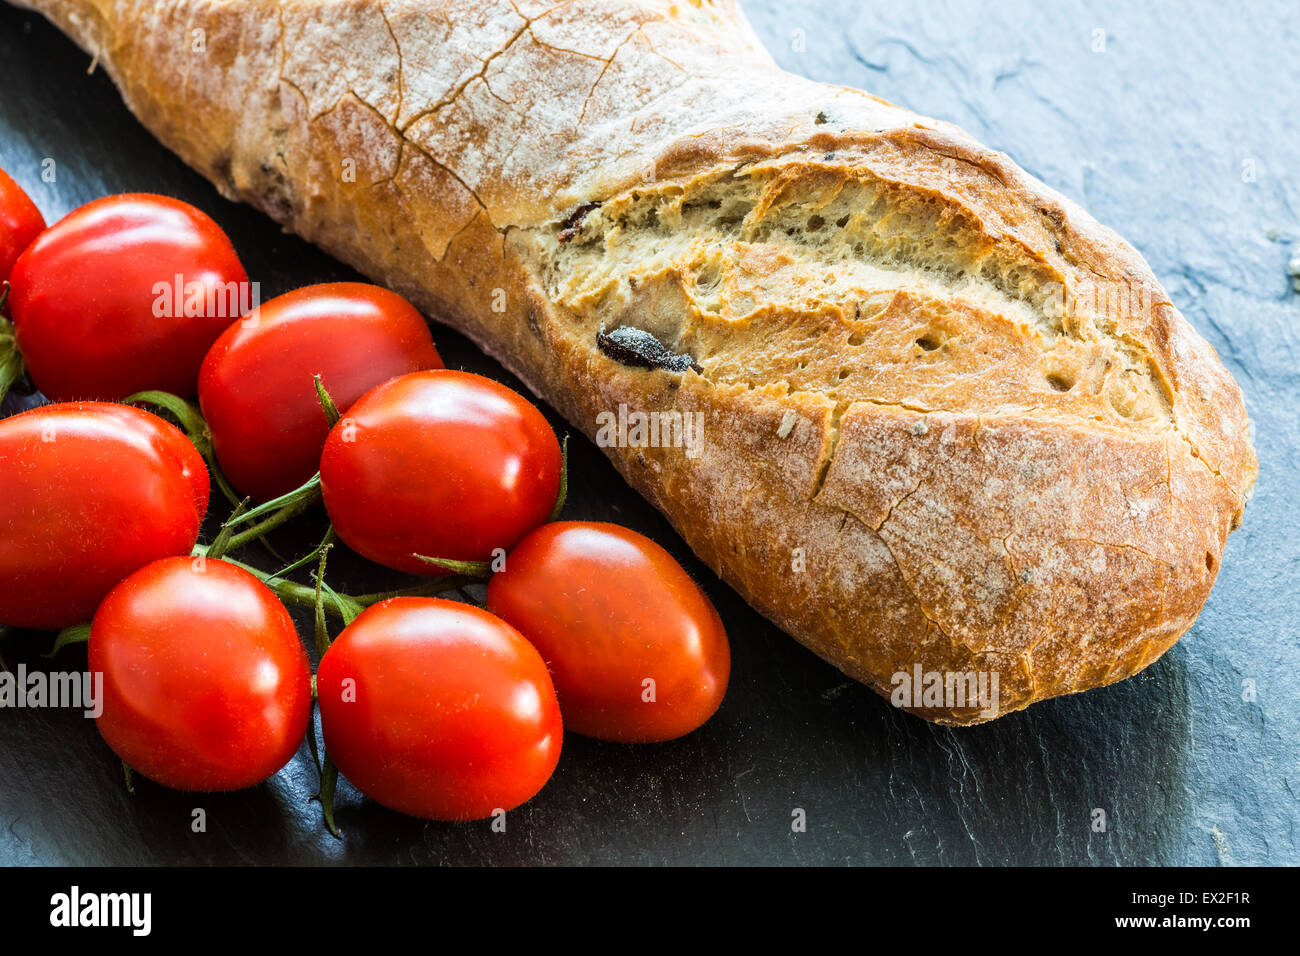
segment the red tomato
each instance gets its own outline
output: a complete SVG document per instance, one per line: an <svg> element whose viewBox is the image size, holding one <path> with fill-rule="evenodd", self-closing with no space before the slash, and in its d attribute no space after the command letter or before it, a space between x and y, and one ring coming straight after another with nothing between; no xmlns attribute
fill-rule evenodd
<svg viewBox="0 0 1300 956"><path fill-rule="evenodd" d="M478 819L513 808L533 797L553 774L562 744L562 720L549 674L538 652L512 627L478 607L434 598L395 598L367 608L332 644L318 666L317 684L325 746L341 773L365 794L387 807L410 815L441 820Z"/></svg>
<svg viewBox="0 0 1300 956"><path fill-rule="evenodd" d="M357 283L333 283L302 288L271 300L226 330L209 351L199 375L199 397L222 469L234 487L258 500L268 500L293 490L318 472L321 453L329 428L312 381L317 373L342 414L371 387L409 372L444 367L422 316L401 296L376 286Z"/></svg>
<svg viewBox="0 0 1300 956"><path fill-rule="evenodd" d="M653 742L677 738L700 727L718 709L727 688L730 665L729 647L723 624L709 599L671 555L648 538L617 525L586 522L553 522L532 531L507 557L504 569L492 577L487 592L487 607L515 627L536 646L551 669L567 729L592 737L619 742Z"/></svg>
<svg viewBox="0 0 1300 956"><path fill-rule="evenodd" d="M179 557L153 562L130 575L109 593L94 616L88 648L90 673L103 673L102 712L96 724L107 743L133 770L158 783L178 789L205 791L241 789L267 779L287 763L303 741L312 708L308 660L289 615L275 595L251 574L222 560Z"/></svg>
<svg viewBox="0 0 1300 956"><path fill-rule="evenodd" d="M208 502L208 473L200 455L177 429L145 411L127 406L93 402L43 406L0 421L0 623L16 626L53 629L88 620L103 597L128 574L156 559L191 552Z"/></svg>
<svg viewBox="0 0 1300 956"><path fill-rule="evenodd" d="M34 384L54 401L84 398L115 400L144 389L161 389L185 396L194 395L199 366L212 342L252 304L246 275L225 233L203 212L179 200L144 194L126 194L95 200L69 214L40 235L13 265L10 307L19 346Z"/></svg>
<svg viewBox="0 0 1300 956"><path fill-rule="evenodd" d="M320 465L323 499L337 534L350 547L369 559L393 568L420 574L443 573L412 554L460 560L487 560L496 548L508 549L549 516L558 494L561 465L560 446L542 414L521 396L495 381L470 373L442 370L409 374L376 387L361 398L329 433Z"/></svg>
<svg viewBox="0 0 1300 956"><path fill-rule="evenodd" d="M45 221L38 208L26 193L4 170L0 169L0 283L9 278L13 265L21 253L45 228Z"/></svg>

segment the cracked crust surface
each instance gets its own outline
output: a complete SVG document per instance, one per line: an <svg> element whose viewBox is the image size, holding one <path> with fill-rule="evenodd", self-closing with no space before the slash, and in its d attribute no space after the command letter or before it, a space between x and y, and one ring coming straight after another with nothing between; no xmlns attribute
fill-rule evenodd
<svg viewBox="0 0 1300 956"><path fill-rule="evenodd" d="M732 2L317 0L140 3L136 0L33 0L108 70L143 123L226 194L246 201L467 333L591 436L600 413L628 409L703 415L699 447L607 447L623 475L664 512L696 552L763 613L839 668L887 694L895 672L997 672L1000 713L1124 678L1151 663L1191 625L1211 589L1225 542L1253 486L1256 465L1241 393L1210 348L1182 319L1137 253L1075 206L954 127L912 114L859 91L814 83L778 70ZM647 331L700 368L680 373L625 366L597 349L596 335L619 324ZM911 707L927 719L960 724L988 719L976 707Z"/></svg>

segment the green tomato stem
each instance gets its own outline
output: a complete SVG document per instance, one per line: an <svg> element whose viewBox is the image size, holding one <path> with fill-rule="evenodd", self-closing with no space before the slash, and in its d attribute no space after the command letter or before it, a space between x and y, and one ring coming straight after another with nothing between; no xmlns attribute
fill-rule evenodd
<svg viewBox="0 0 1300 956"><path fill-rule="evenodd" d="M327 545L319 549L319 561L315 580L316 582L314 608L314 634L318 656L323 658L331 643L326 617L324 597L326 563L331 546Z"/></svg>
<svg viewBox="0 0 1300 956"><path fill-rule="evenodd" d="M3 402L10 388L21 379L25 371L25 364L21 354L18 350L12 324L0 317L0 404Z"/></svg>
<svg viewBox="0 0 1300 956"><path fill-rule="evenodd" d="M341 417L337 406L323 384L321 376L317 374L313 379L315 389L329 426L331 430Z"/></svg>
<svg viewBox="0 0 1300 956"><path fill-rule="evenodd" d="M128 396L121 401L125 404L150 404L166 410L175 418L186 435L203 457L218 488L226 499L233 505L238 505L242 499L230 485L217 460L209 428L199 409L179 396L159 390L147 390Z"/></svg>
<svg viewBox="0 0 1300 956"><path fill-rule="evenodd" d="M438 558L417 554L411 555L423 562L447 570L452 571L464 577L479 579L484 579L490 577L492 570L491 561L470 561Z"/></svg>
<svg viewBox="0 0 1300 956"><path fill-rule="evenodd" d="M324 757L320 775L320 784L318 798L321 804L326 825L330 833L337 838L342 835L334 820L334 796L337 788L338 770L326 750Z"/></svg>
<svg viewBox="0 0 1300 956"><path fill-rule="evenodd" d="M47 654L43 655L47 660L56 656L64 647L78 643L84 643L89 640L91 632L91 625L88 621L66 627L59 631L51 649Z"/></svg>
<svg viewBox="0 0 1300 956"><path fill-rule="evenodd" d="M246 511L250 499L246 498L237 505L232 514L222 525L215 540L205 547L205 556L217 559L222 558L231 547L232 539L232 522Z"/></svg>
<svg viewBox="0 0 1300 956"><path fill-rule="evenodd" d="M450 591L455 591L477 581L462 575L435 579L410 588L352 596L351 599L364 608L396 597L410 597L435 596Z"/></svg>
<svg viewBox="0 0 1300 956"><path fill-rule="evenodd" d="M566 502L568 489L568 445L569 435L566 433L562 441L562 464L559 488L556 501L546 521L555 521L561 513Z"/></svg>
<svg viewBox="0 0 1300 956"><path fill-rule="evenodd" d="M327 529L320 544L313 550L297 560L275 572L273 576L282 577L310 563L318 558L322 550L335 542L337 537L331 524Z"/></svg>
<svg viewBox="0 0 1300 956"><path fill-rule="evenodd" d="M261 537L284 524L314 505L319 496L318 491L315 497L306 495L290 503L263 521L231 537L228 546L228 550L235 550ZM243 521L251 512L247 512L235 519L232 515L232 520L228 527L232 528Z"/></svg>
<svg viewBox="0 0 1300 956"><path fill-rule="evenodd" d="M211 437L206 422L199 409L184 399L171 393L159 390L145 390L128 396L122 400L122 404L150 404L166 410L177 420L182 429L199 450L206 457L211 448Z"/></svg>
<svg viewBox="0 0 1300 956"><path fill-rule="evenodd" d="M220 559L234 565L252 574L273 591L286 603L307 608L316 608L316 587L299 584L267 573L253 566L229 557ZM341 606L332 602L326 603L325 608L341 618L346 617L345 610L357 615L365 608L353 598L343 595L338 596Z"/></svg>
<svg viewBox="0 0 1300 956"><path fill-rule="evenodd" d="M230 522L233 527L291 508L297 509L286 515L278 515L256 527L267 525L275 527L314 504L321 496L321 485L319 472L300 487L251 509ZM270 524L270 520L275 520L275 524ZM252 537L260 536L264 531Z"/></svg>

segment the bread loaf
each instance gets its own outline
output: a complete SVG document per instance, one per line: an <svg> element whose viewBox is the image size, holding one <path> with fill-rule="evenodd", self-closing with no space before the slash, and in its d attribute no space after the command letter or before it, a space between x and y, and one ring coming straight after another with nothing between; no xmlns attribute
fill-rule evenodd
<svg viewBox="0 0 1300 956"><path fill-rule="evenodd" d="M852 89L819 84L781 71L762 49L733 0L224 0L30 0L106 68L139 120L225 194L245 201L466 333L604 448L624 477L665 514L697 554L759 610L826 660L927 719L965 725L1124 678L1153 662L1191 625L1210 592L1228 533L1238 524L1257 471L1242 394L1211 348L1180 316L1138 253L1076 206L962 132ZM978 678L997 690L992 701L953 694Z"/></svg>

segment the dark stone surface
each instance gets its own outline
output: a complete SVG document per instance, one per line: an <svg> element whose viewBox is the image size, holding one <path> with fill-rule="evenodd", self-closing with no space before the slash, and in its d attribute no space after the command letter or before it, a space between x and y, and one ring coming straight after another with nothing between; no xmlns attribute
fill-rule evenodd
<svg viewBox="0 0 1300 956"><path fill-rule="evenodd" d="M1293 3L1219 4L860 3L753 0L745 7L783 66L819 79L864 87L893 101L958 123L1084 205L1139 246L1187 317L1221 354L1246 391L1261 460L1259 489L1225 555L1218 584L1196 626L1158 663L1129 681L966 730L939 729L899 713L813 657L749 609L690 555L658 514L622 484L592 445L574 441L571 516L619 521L652 535L682 559L718 604L734 643L732 690L715 720L685 741L650 747L618 747L569 735L557 775L539 797L510 816L505 835L481 825L426 824L385 811L344 787L340 803L341 841L325 834L311 798L316 782L306 751L268 784L239 794L197 797L142 783L128 796L116 761L88 721L70 712L0 711L0 862L13 863L858 863L982 864L1297 863L1300 715L1294 681L1300 665L1296 496L1299 428L1300 297L1289 288L1285 264L1300 242L1299 13ZM86 76L87 59L39 18L4 7L0 13L0 164L28 187L51 220L94 196L126 190L162 191L195 202L226 227L266 298L296 286L349 276L349 271L245 208L228 204L134 123L102 73ZM448 362L512 381L454 332L435 331ZM47 638L20 634L0 646L9 663L39 664ZM340 562L338 584L362 586L367 569ZM39 163L48 156L57 162L57 183L41 183ZM207 809L208 832L190 832L194 807ZM807 811L807 833L790 832L795 807ZM83 652L64 652L59 668L84 667ZM1091 830L1094 808L1107 814L1106 832ZM1258 700L1242 701L1247 679L1257 686Z"/></svg>

